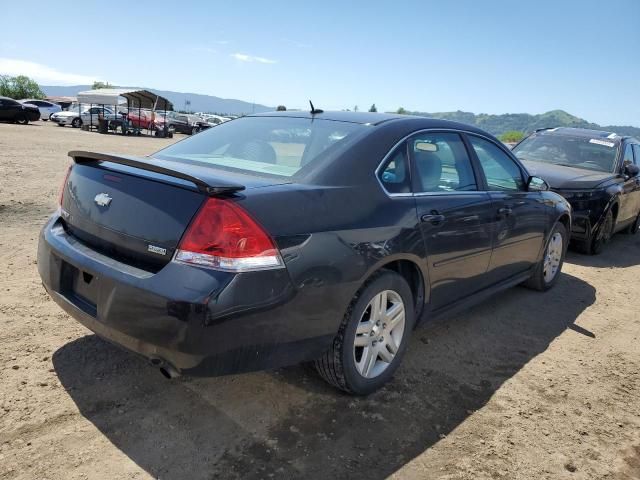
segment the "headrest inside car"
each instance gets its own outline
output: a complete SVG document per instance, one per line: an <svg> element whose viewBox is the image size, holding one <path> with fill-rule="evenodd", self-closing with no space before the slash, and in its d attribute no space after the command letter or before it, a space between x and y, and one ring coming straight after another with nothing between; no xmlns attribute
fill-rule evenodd
<svg viewBox="0 0 640 480"><path fill-rule="evenodd" d="M420 141L416 141L414 144L414 150L416 151L429 152L436 152L440 149L438 149L438 145L433 143Z"/></svg>

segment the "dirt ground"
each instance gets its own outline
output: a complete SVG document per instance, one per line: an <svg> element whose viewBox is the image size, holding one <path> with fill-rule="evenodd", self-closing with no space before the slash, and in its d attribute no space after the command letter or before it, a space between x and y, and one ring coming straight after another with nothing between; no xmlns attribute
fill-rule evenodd
<svg viewBox="0 0 640 480"><path fill-rule="evenodd" d="M70 318L45 295L36 270L37 233L56 205L59 186L68 162L67 151L77 148L138 154L152 153L170 140L105 136L39 122L31 126L0 125L0 479L252 479L256 478L357 479L405 478L412 479L640 479L640 236L617 235L604 255L590 258L571 252L557 287L545 295L517 287L448 322L416 331L399 373L389 386L368 398L353 398L334 391L304 367L216 378L167 380L144 361L101 340Z"/></svg>

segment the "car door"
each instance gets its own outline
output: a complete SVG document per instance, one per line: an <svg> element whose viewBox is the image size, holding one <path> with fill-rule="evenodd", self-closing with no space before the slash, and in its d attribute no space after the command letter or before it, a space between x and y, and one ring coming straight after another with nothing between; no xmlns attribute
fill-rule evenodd
<svg viewBox="0 0 640 480"><path fill-rule="evenodd" d="M177 115L175 118L177 124L176 125L176 130L177 130L182 133L186 133L190 132L189 127L188 117L185 115Z"/></svg>
<svg viewBox="0 0 640 480"><path fill-rule="evenodd" d="M623 179L622 190L619 201L618 215L616 224L617 228L623 226L636 219L638 212L639 201L638 197L640 185L639 182L640 178L636 176L631 177L625 176L625 167L630 164L636 164L632 144L627 143L624 149L620 172Z"/></svg>
<svg viewBox="0 0 640 480"><path fill-rule="evenodd" d="M9 120L9 106L6 102L6 100L0 98L0 120L4 121Z"/></svg>
<svg viewBox="0 0 640 480"><path fill-rule="evenodd" d="M634 201L632 203L634 207L633 214L635 214L633 218L636 218L640 213L640 176L637 176L632 179L635 180L635 188L632 195ZM634 160L635 165L640 166L640 144L633 144Z"/></svg>
<svg viewBox="0 0 640 480"><path fill-rule="evenodd" d="M84 124L89 124L93 126L98 124L99 117L103 111L103 107L92 107L86 111L83 115L82 119ZM105 113L106 115L106 108Z"/></svg>
<svg viewBox="0 0 640 480"><path fill-rule="evenodd" d="M41 118L45 119L49 119L49 117L53 112L53 108L51 103L44 101L39 101L37 105L41 113Z"/></svg>
<svg viewBox="0 0 640 480"><path fill-rule="evenodd" d="M430 309L437 310L487 287L486 275L491 256L492 240L492 201L488 193L480 190L470 155L460 134L456 132L425 131L414 135L407 140L406 146L411 163L412 183L421 233L426 247L430 289Z"/></svg>
<svg viewBox="0 0 640 480"><path fill-rule="evenodd" d="M537 261L543 246L548 226L547 208L540 192L527 192L527 174L514 157L502 146L490 139L472 134L467 134L468 140L479 166L483 184L492 201L491 222L493 226L492 254L487 275L491 284L498 283L532 268Z"/></svg>
<svg viewBox="0 0 640 480"><path fill-rule="evenodd" d="M2 112L2 120L6 120L11 121L15 119L17 115L21 112L23 108L21 104L15 100L9 99L3 99Z"/></svg>

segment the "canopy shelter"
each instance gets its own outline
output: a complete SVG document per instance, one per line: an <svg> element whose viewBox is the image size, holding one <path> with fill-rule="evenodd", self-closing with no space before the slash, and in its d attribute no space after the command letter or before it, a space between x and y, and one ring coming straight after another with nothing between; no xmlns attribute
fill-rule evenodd
<svg viewBox="0 0 640 480"><path fill-rule="evenodd" d="M103 134L121 127L123 134L139 134L142 128L155 133L156 136L166 136L168 131L166 118L167 112L173 110L173 105L169 100L148 90L140 89L104 88L80 92L77 96L79 112L81 109L80 105L85 104L102 106L102 111L98 112L98 131ZM153 121L153 112L150 120L141 121L143 109L150 111L162 110L164 121L159 131L157 127L157 122ZM114 118L105 118L105 105L114 106L115 113L110 115ZM90 128L94 125L93 116L93 108L89 108L90 116L89 124L86 128ZM126 113L118 107L123 107L126 101ZM137 109L137 117L134 115Z"/></svg>
<svg viewBox="0 0 640 480"><path fill-rule="evenodd" d="M104 105L113 105L117 106L121 103L119 99L121 97L125 98L129 108L143 108L153 110L159 109L162 110L173 110L173 105L169 100L150 91L142 89L127 89L105 88L80 92L77 96L78 103Z"/></svg>

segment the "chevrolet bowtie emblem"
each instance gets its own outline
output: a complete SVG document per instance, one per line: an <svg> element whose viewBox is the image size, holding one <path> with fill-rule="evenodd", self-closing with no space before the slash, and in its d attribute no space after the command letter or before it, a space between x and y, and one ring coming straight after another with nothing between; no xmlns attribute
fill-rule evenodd
<svg viewBox="0 0 640 480"><path fill-rule="evenodd" d="M96 195L94 199L94 202L99 206L104 207L109 206L112 200L112 196L111 198L107 193L101 193L97 195Z"/></svg>

